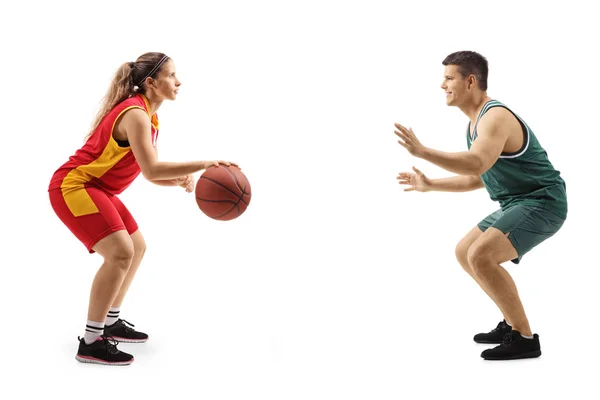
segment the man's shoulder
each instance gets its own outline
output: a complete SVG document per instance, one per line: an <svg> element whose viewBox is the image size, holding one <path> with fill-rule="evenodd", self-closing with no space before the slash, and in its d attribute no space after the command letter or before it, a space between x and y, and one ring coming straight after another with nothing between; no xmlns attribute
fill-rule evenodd
<svg viewBox="0 0 600 400"><path fill-rule="evenodd" d="M485 131L497 131L504 127L510 127L520 124L518 119L505 105L495 105L487 110L482 116L479 122L478 130L482 133Z"/></svg>

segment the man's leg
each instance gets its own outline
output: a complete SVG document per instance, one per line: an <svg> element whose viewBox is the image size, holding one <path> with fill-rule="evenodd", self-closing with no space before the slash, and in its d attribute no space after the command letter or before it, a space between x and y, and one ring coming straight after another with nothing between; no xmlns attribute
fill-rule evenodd
<svg viewBox="0 0 600 400"><path fill-rule="evenodd" d="M457 245L455 251L457 260L463 268L479 285L490 298L498 307L502 313L505 320L508 322L506 315L496 300L491 292L490 293L475 274L468 260L468 252L472 245L485 233L477 226L470 231L464 237Z"/></svg>
<svg viewBox="0 0 600 400"><path fill-rule="evenodd" d="M490 227L478 238L468 250L467 259L478 282L496 303L503 313L506 320L510 322L514 330L518 331L525 336L533 335L514 281L510 275L500 264L518 258L518 252L508 238L509 234L505 234L497 228Z"/></svg>

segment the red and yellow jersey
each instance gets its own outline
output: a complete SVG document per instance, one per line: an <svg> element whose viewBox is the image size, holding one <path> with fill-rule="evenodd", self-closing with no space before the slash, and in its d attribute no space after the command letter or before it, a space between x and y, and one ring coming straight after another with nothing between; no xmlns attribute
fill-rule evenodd
<svg viewBox="0 0 600 400"><path fill-rule="evenodd" d="M78 209L75 214L84 215L98 211L93 209L86 210L86 204L94 208L93 202L87 201L87 192L83 188L92 186L103 190L110 194L119 194L129 186L141 172L140 168L128 143L120 145L113 137L112 133L118 119L127 111L134 108L139 108L149 113L150 108L148 101L145 96L139 94L121 102L110 111L100 123L83 147L76 151L74 155L53 174L48 190L61 189L64 197L74 206L70 209ZM159 127L157 114L150 116L152 123L151 133L153 146L155 146Z"/></svg>

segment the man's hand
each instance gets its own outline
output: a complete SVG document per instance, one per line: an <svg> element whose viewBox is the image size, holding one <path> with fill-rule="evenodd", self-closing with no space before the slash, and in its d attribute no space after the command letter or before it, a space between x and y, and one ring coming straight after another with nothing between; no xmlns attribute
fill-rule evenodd
<svg viewBox="0 0 600 400"><path fill-rule="evenodd" d="M411 128L406 128L399 123L395 123L396 130L393 132L401 139L397 141L401 145L413 156L421 158L424 152L425 148L417 138Z"/></svg>

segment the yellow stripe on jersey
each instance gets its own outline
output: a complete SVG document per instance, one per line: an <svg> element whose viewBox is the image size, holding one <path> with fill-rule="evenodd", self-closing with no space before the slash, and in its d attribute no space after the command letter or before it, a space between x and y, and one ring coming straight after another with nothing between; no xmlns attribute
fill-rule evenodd
<svg viewBox="0 0 600 400"><path fill-rule="evenodd" d="M86 183L90 182L93 178L99 178L113 167L126 155L131 151L131 147L120 147L114 139L112 134L116 123L123 114L128 110L136 108L143 109L141 106L129 106L119 113L112 125L109 140L101 155L97 159L86 165L79 166L68 173L63 180L61 187L62 193L66 204L74 216L81 216L96 213L98 209L84 187Z"/></svg>

